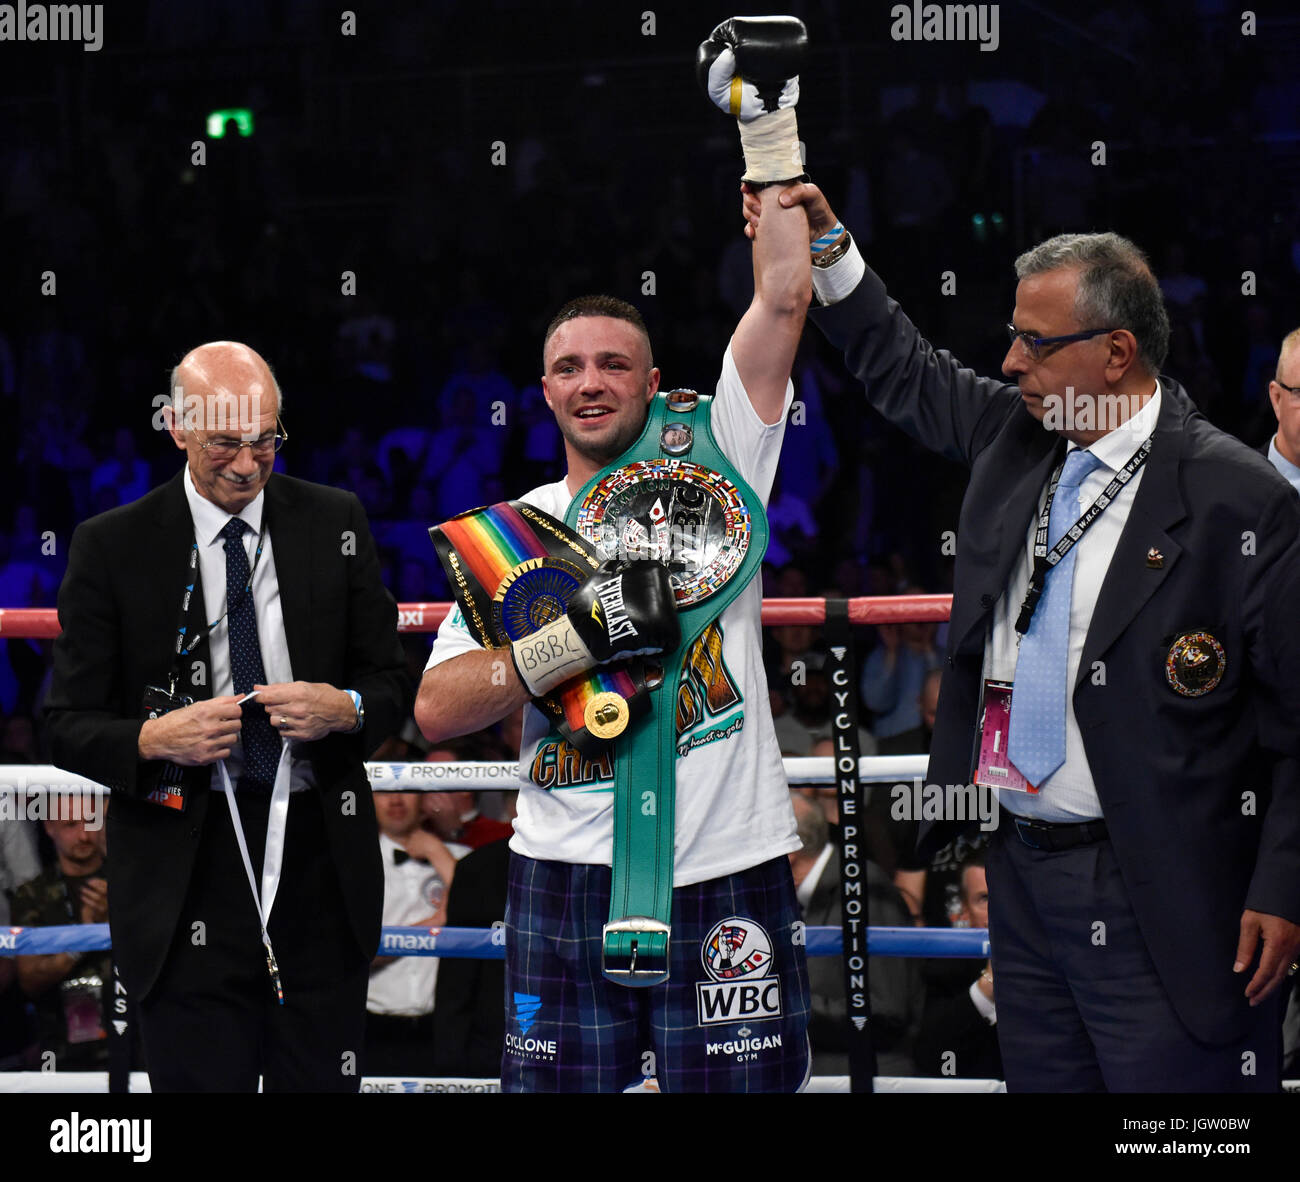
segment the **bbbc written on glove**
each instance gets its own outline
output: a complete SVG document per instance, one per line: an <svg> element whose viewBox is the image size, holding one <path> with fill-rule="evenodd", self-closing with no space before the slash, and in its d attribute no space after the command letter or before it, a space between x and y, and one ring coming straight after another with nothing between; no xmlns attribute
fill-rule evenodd
<svg viewBox="0 0 1300 1182"><path fill-rule="evenodd" d="M622 562L611 559L600 566L574 594L564 617L511 644L512 658L521 680L533 696L542 696L569 679L598 665L675 648L681 638L670 574L662 563L651 561Z"/></svg>

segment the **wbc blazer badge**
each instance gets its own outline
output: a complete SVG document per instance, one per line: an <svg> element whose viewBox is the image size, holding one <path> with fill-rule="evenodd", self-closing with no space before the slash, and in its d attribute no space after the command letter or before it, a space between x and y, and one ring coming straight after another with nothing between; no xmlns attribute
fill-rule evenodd
<svg viewBox="0 0 1300 1182"><path fill-rule="evenodd" d="M1165 662L1166 679L1172 688L1183 697L1199 697L1213 690L1219 683L1226 669L1226 656L1222 644L1209 633L1197 631L1180 635L1171 646Z"/></svg>

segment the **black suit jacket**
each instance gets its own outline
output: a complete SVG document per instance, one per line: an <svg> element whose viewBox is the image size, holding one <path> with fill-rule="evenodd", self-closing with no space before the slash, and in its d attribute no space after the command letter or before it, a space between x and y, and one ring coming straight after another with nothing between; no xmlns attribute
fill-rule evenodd
<svg viewBox="0 0 1300 1182"><path fill-rule="evenodd" d="M505 961L446 957L439 966L435 992L434 1021L435 1068L441 1075L477 1078L496 1077L500 1074L504 1040ZM455 875L447 897L446 926L488 928L504 919L507 902L510 852L508 838L502 838L470 852L456 864Z"/></svg>
<svg viewBox="0 0 1300 1182"><path fill-rule="evenodd" d="M54 646L54 677L47 703L48 734L55 764L110 786L108 838L114 873L110 919L114 951L125 986L137 998L146 997L166 958L190 880L195 853L211 802L210 767L186 769L187 808L182 814L143 799L158 783L164 764L138 758L143 688L167 683L194 528L180 474L139 500L83 522L74 533L57 604L62 631ZM367 722L359 735L335 733L299 748L313 766L334 861L347 905L349 926L366 956L373 956L379 939L383 883L373 802L363 763L364 756L401 725L412 698L397 634L396 604L381 583L377 553L359 500L348 493L273 473L265 488L265 526L272 540L289 653L295 679L354 689L362 695ZM184 662L179 689L197 699L212 697L206 639ZM188 625L203 628L203 597L196 585Z"/></svg>
<svg viewBox="0 0 1300 1182"><path fill-rule="evenodd" d="M1265 459L1205 421L1176 381L1161 377L1162 402L1150 458L1094 609L1072 698L1089 764L1128 892L1153 961L1180 1017L1195 1036L1224 1042L1242 1036L1248 1023L1243 976L1231 974L1243 907L1300 921L1300 628L1294 621L1300 594L1300 498ZM993 609L1025 547L1026 531L1062 443L1027 413L1015 386L978 376L927 344L870 270L848 299L810 314L865 385L872 405L922 444L972 468L958 527L954 596L943 680L928 775L932 784L970 782L984 645ZM1165 679L1165 659L1179 634L1204 630L1216 636L1227 654L1220 685L1201 697L1182 697ZM918 845L929 854L955 835L958 821L923 823ZM1147 564L1152 546L1163 554L1163 565ZM1104 684L1094 674L1094 662L1103 662Z"/></svg>

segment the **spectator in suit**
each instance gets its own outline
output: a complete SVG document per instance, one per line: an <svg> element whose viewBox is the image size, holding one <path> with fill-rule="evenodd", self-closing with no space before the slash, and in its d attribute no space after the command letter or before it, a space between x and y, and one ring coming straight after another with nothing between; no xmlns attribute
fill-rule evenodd
<svg viewBox="0 0 1300 1182"><path fill-rule="evenodd" d="M467 847L444 841L420 827L420 793L376 793L375 802L384 872L383 924L389 926L440 927L446 925L446 896L455 875L457 859L468 852ZM364 1075L434 1075L434 1000L440 960L430 956L378 956L371 962L363 1069Z"/></svg>
<svg viewBox="0 0 1300 1182"><path fill-rule="evenodd" d="M919 1073L926 1076L987 1079L1001 1079L1002 1065L998 1044L991 960L935 958L924 963L926 1001L916 1044L916 1065ZM953 927L988 928L988 889L985 871L985 855L982 849L965 857L960 872L961 911L953 918Z"/></svg>
<svg viewBox="0 0 1300 1182"><path fill-rule="evenodd" d="M873 1036L879 1074L889 1076L914 1074L910 1045L919 1016L920 978L914 962L900 958L880 958L870 961L869 986ZM828 841L828 822L817 802L793 791L791 795L801 847L789 855L798 901L809 926L841 925L839 850ZM809 1037L813 1052L813 1075L842 1075L848 1072L844 967L840 957L818 957L809 959L809 977L812 1002ZM906 907L884 871L872 861L867 862L867 909L871 925L900 926L909 923Z"/></svg>

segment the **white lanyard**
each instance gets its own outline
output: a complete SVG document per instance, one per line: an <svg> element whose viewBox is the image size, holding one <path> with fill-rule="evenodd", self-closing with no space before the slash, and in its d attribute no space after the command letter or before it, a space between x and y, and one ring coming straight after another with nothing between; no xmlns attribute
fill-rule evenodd
<svg viewBox="0 0 1300 1182"><path fill-rule="evenodd" d="M260 893L254 874L234 790L223 759L218 766L222 791L227 799L240 852L259 919L268 968L279 1004L284 1005L283 987L268 933L268 924L280 881L290 793L290 745L286 742L282 746L275 776L266 831Z"/></svg>

